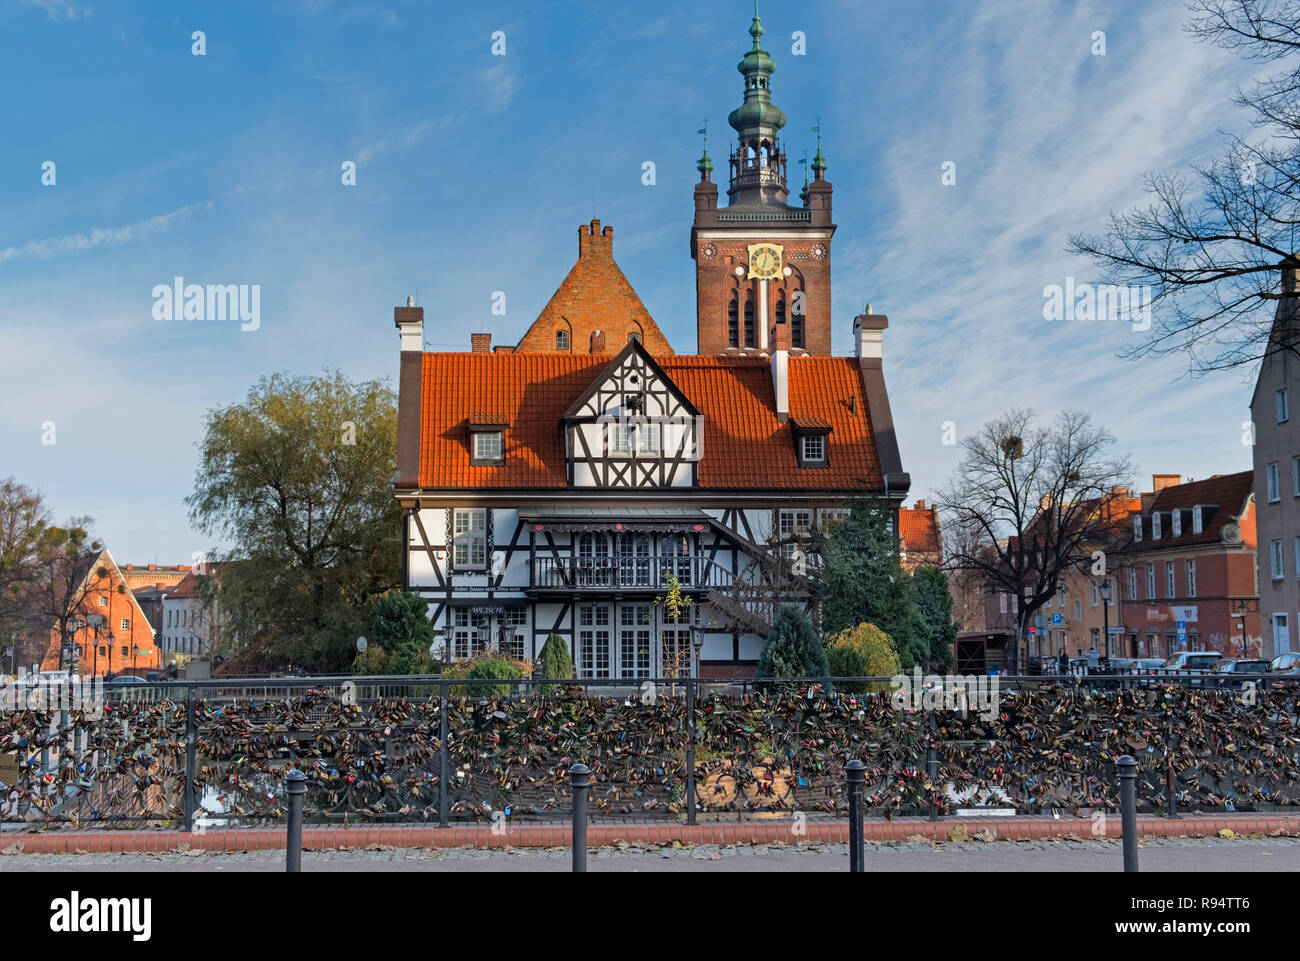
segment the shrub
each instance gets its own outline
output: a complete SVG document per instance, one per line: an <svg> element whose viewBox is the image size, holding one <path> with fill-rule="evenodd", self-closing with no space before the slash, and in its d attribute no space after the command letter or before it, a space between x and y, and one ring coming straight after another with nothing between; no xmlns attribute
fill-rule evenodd
<svg viewBox="0 0 1300 961"><path fill-rule="evenodd" d="M489 679L518 680L523 677L522 671L515 665L506 660L491 658L478 661L472 665L464 676L470 679L485 678ZM468 696L478 698L509 695L512 691L513 686L509 684L468 684L467 689Z"/></svg>
<svg viewBox="0 0 1300 961"><path fill-rule="evenodd" d="M828 677L829 671L825 649L819 640L805 611L798 606L787 604L779 609L758 662L756 677Z"/></svg>
<svg viewBox="0 0 1300 961"><path fill-rule="evenodd" d="M875 677L893 677L901 673L900 659L890 636L874 625L863 622L854 628L846 629L829 639L826 646L832 675L838 677L866 676ZM841 690L860 693L869 690L886 690L889 686L884 682L871 683L861 682L856 684L842 685Z"/></svg>
<svg viewBox="0 0 1300 961"><path fill-rule="evenodd" d="M539 659L540 677L547 679L569 679L574 677L574 667L568 646L564 639L557 634L551 634L545 643Z"/></svg>

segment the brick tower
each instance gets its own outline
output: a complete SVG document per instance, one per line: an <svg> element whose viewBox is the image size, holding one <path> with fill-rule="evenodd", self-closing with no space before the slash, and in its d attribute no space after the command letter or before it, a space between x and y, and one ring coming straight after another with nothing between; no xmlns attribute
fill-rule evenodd
<svg viewBox="0 0 1300 961"><path fill-rule="evenodd" d="M729 206L718 209L718 186L710 180L713 166L706 147L697 165L701 178L694 191L695 216L691 234L691 254L697 265L697 347L699 355L768 353L777 339L776 324L787 324L792 353L831 354L830 247L835 227L831 220L831 184L824 178L827 164L819 145L812 164L813 181L804 183L799 207L788 205L787 156L777 136L786 122L785 114L771 102L769 80L776 67L759 42L764 32L756 12L749 31L754 43L737 67L745 81L744 101L727 119L739 137L730 159Z"/></svg>

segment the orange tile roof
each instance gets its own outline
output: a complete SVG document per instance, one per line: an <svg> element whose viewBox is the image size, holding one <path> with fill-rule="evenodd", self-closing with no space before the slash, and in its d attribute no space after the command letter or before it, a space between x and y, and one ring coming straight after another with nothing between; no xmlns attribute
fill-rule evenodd
<svg viewBox="0 0 1300 961"><path fill-rule="evenodd" d="M700 488L824 490L884 487L857 359L849 357L792 356L789 365L790 417L822 420L830 425L827 468L798 468L791 425L777 421L770 365L765 359L667 355L654 359L704 417L704 441L700 466ZM428 353L423 356L420 479L422 488L563 488L567 484L562 416L612 359L610 355ZM469 418L486 411L501 412L509 423L504 439L505 463L497 466L470 466Z"/></svg>
<svg viewBox="0 0 1300 961"><path fill-rule="evenodd" d="M940 549L938 525L934 507L915 506L908 508L899 508L899 524L900 536L907 551L915 553L938 553Z"/></svg>

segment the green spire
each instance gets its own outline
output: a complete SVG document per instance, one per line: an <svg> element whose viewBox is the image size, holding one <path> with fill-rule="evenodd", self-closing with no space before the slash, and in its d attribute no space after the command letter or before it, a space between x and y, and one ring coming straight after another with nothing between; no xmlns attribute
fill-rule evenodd
<svg viewBox="0 0 1300 961"><path fill-rule="evenodd" d="M703 153L697 165L697 170L702 174L709 174L714 168L707 150L707 146L705 146Z"/></svg>
<svg viewBox="0 0 1300 961"><path fill-rule="evenodd" d="M754 15L749 32L753 40L752 52L762 52L761 48L760 39L764 32L758 13L758 5L756 0Z"/></svg>
<svg viewBox="0 0 1300 961"><path fill-rule="evenodd" d="M817 126L813 128L817 133L817 151L811 165L818 180L823 179L823 175L828 166L826 159L821 152L820 139L820 127L821 119L819 115L817 119Z"/></svg>
<svg viewBox="0 0 1300 961"><path fill-rule="evenodd" d="M762 49L761 38L764 32L757 10L757 3L749 32L753 41L751 50L747 52L737 66L737 70L745 77L745 90L744 103L729 115L728 123L742 135L749 134L773 136L786 124L785 114L771 102L769 80L776 67L768 53Z"/></svg>

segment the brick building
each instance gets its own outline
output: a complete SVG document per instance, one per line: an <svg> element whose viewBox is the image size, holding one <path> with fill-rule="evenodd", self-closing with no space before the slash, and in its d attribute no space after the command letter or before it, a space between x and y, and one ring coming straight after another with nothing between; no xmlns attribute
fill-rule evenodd
<svg viewBox="0 0 1300 961"><path fill-rule="evenodd" d="M921 566L942 567L942 547L937 512L935 505L928 505L924 499L918 499L914 506L900 508L898 514L900 560L904 569L910 572Z"/></svg>

